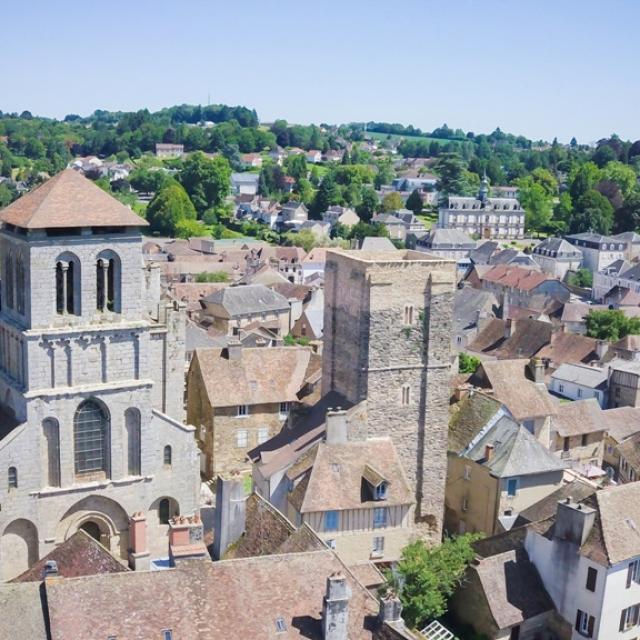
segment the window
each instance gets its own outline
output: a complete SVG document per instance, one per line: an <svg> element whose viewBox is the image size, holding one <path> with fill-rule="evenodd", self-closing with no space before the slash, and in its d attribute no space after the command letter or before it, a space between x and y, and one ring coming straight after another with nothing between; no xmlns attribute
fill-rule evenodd
<svg viewBox="0 0 640 640"><path fill-rule="evenodd" d="M570 448L570 438L568 437L564 437L563 442L563 451L567 452Z"/></svg>
<svg viewBox="0 0 640 640"><path fill-rule="evenodd" d="M46 443L46 454L47 484L51 487L60 487L60 466L59 443L59 424L57 420L53 418L48 418L43 421L43 433Z"/></svg>
<svg viewBox="0 0 640 640"><path fill-rule="evenodd" d="M388 507L379 507L373 509L373 528L383 528L387 526L388 518Z"/></svg>
<svg viewBox="0 0 640 640"><path fill-rule="evenodd" d="M11 466L8 470L8 488L13 489L18 488L18 476L17 467Z"/></svg>
<svg viewBox="0 0 640 640"><path fill-rule="evenodd" d="M513 497L517 495L518 487L518 479L516 478L509 478L507 481L507 495L511 497Z"/></svg>
<svg viewBox="0 0 640 640"><path fill-rule="evenodd" d="M79 304L80 280L80 268L78 259L72 254L63 254L56 263L55 275L56 287L56 310L58 314L70 314L79 315L80 311Z"/></svg>
<svg viewBox="0 0 640 640"><path fill-rule="evenodd" d="M595 619L586 612L578 609L577 611L575 627L576 631L582 635L586 637L592 637Z"/></svg>
<svg viewBox="0 0 640 640"><path fill-rule="evenodd" d="M278 617L275 622L276 628L276 632L279 633L284 633L287 631L287 627L285 621L282 617Z"/></svg>
<svg viewBox="0 0 640 640"><path fill-rule="evenodd" d="M384 551L384 536L374 536L372 543L372 555L383 555Z"/></svg>
<svg viewBox="0 0 640 640"><path fill-rule="evenodd" d="M636 604L634 605L622 610L621 613L619 631L624 631L636 626L637 626L640 620L640 604Z"/></svg>
<svg viewBox="0 0 640 640"><path fill-rule="evenodd" d="M588 442L588 438L587 434L582 434L581 439L581 445L582 447L587 446Z"/></svg>
<svg viewBox="0 0 640 640"><path fill-rule="evenodd" d="M258 444L262 444L263 443L267 440L269 439L269 431L268 427L260 427L258 430Z"/></svg>
<svg viewBox="0 0 640 640"><path fill-rule="evenodd" d="M170 502L168 498L163 498L158 505L158 515L160 524L169 524L170 516Z"/></svg>
<svg viewBox="0 0 640 640"><path fill-rule="evenodd" d="M640 583L640 560L635 560L628 565L628 571L627 575L626 588L629 588L633 582Z"/></svg>
<svg viewBox="0 0 640 640"><path fill-rule="evenodd" d="M120 262L118 257L109 250L99 257L96 263L96 307L98 311L102 311L119 312L120 302Z"/></svg>
<svg viewBox="0 0 640 640"><path fill-rule="evenodd" d="M237 416L240 417L244 417L248 415L249 413L248 405L238 405L237 408Z"/></svg>
<svg viewBox="0 0 640 640"><path fill-rule="evenodd" d="M280 415L288 415L289 411L289 402L280 402L279 411Z"/></svg>
<svg viewBox="0 0 640 640"><path fill-rule="evenodd" d="M598 571L594 568L589 566L587 574L586 589L590 591L595 592L597 577Z"/></svg>
<svg viewBox="0 0 640 640"><path fill-rule="evenodd" d="M247 448L248 444L248 431L243 429L236 431L236 447L241 448Z"/></svg>
<svg viewBox="0 0 640 640"><path fill-rule="evenodd" d="M462 500L462 507L461 505L462 511L468 511L469 505L468 498L466 497L465 496Z"/></svg>
<svg viewBox="0 0 640 640"><path fill-rule="evenodd" d="M327 531L334 531L338 529L338 522L339 516L337 511L326 511L324 515L324 529Z"/></svg>
<svg viewBox="0 0 640 640"><path fill-rule="evenodd" d="M414 309L413 305L405 305L404 310L404 324L407 325L412 325L413 323Z"/></svg>
<svg viewBox="0 0 640 640"><path fill-rule="evenodd" d="M109 419L99 404L92 400L87 400L78 407L74 419L74 446L75 474L103 471L108 472L109 430Z"/></svg>
<svg viewBox="0 0 640 640"><path fill-rule="evenodd" d="M139 476L141 473L141 416L138 408L130 408L125 411L125 427L127 442L127 454L128 458L127 471L129 476Z"/></svg>
<svg viewBox="0 0 640 640"><path fill-rule="evenodd" d="M328 539L326 540L326 544L330 549L334 549L335 551L336 545L336 540L334 539Z"/></svg>
<svg viewBox="0 0 640 640"><path fill-rule="evenodd" d="M374 496L376 500L382 500L386 499L387 495L387 482L383 482L376 487L375 486Z"/></svg>
<svg viewBox="0 0 640 640"><path fill-rule="evenodd" d="M172 464L172 448L169 444L164 447L163 456L163 464L166 466L171 466Z"/></svg>
<svg viewBox="0 0 640 640"><path fill-rule="evenodd" d="M8 255L5 259L4 278L6 282L5 287L5 296L7 307L13 308L14 304L14 280L13 259L12 255Z"/></svg>
<svg viewBox="0 0 640 640"><path fill-rule="evenodd" d="M16 264L16 294L17 310L19 314L24 314L25 310L25 300L26 280L25 275L24 262L22 257L18 257Z"/></svg>
<svg viewBox="0 0 640 640"><path fill-rule="evenodd" d="M564 386L563 384L559 384L559 392L562 393L564 392Z"/></svg>
<svg viewBox="0 0 640 640"><path fill-rule="evenodd" d="M582 397L582 390L583 389L579 388L577 390L577 397Z"/></svg>
<svg viewBox="0 0 640 640"><path fill-rule="evenodd" d="M172 630L168 629L166 629L162 631L163 637L162 635L162 640L173 640Z"/></svg>
<svg viewBox="0 0 640 640"><path fill-rule="evenodd" d="M471 467L467 465L466 465L464 469L464 480L468 480L467 481L471 480Z"/></svg>
<svg viewBox="0 0 640 640"><path fill-rule="evenodd" d="M402 390L401 400L402 404L406 406L410 404L410 389L409 385L403 385Z"/></svg>

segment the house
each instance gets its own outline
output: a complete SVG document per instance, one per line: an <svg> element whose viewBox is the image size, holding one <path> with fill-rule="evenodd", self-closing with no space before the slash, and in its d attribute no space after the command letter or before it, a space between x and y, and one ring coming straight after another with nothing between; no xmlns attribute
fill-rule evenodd
<svg viewBox="0 0 640 640"><path fill-rule="evenodd" d="M636 433L624 439L624 440L617 445L618 466L617 470L616 481L620 483L634 482L640 480L640 433Z"/></svg>
<svg viewBox="0 0 640 640"><path fill-rule="evenodd" d="M403 221L395 215L387 213L382 213L373 215L372 222L382 225L387 229L390 239L404 241L406 237L407 231L406 227Z"/></svg>
<svg viewBox="0 0 640 640"><path fill-rule="evenodd" d="M517 199L519 194L519 190L517 186L510 185L508 186L491 186L491 193L493 197L500 198L512 198Z"/></svg>
<svg viewBox="0 0 640 640"><path fill-rule="evenodd" d="M630 264L623 260L617 260L593 275L593 299L618 306L629 304L637 307L640 303L640 263ZM622 301L630 292L633 296L633 300Z"/></svg>
<svg viewBox="0 0 640 640"><path fill-rule="evenodd" d="M200 302L202 309L200 317L200 324L204 326L210 326L226 336L237 336L241 330L255 323L273 328L278 335L284 336L288 334L290 326L290 303L283 296L261 284L254 284L223 288L202 298Z"/></svg>
<svg viewBox="0 0 640 640"><path fill-rule="evenodd" d="M344 150L334 150L330 149L325 152L324 157L324 161L329 162L341 162L344 154Z"/></svg>
<svg viewBox="0 0 640 640"><path fill-rule="evenodd" d="M248 451L279 433L288 419L291 406L300 400L299 395L304 387L308 372L317 362L310 349L300 347L244 348L232 343L226 349L196 349L187 378L187 414L189 423L196 426L198 443L203 454L203 470L208 477L250 468L246 458Z"/></svg>
<svg viewBox="0 0 640 640"><path fill-rule="evenodd" d="M486 265L490 264L491 257L497 252L500 251L500 245L497 241L485 240L479 242L475 248L470 253L470 259L474 265Z"/></svg>
<svg viewBox="0 0 640 640"><path fill-rule="evenodd" d="M473 240L462 231L455 229L445 229L433 228L416 241L416 250L424 251L433 255L444 257L456 260L459 270L466 270L471 266L470 253L476 248L476 241Z"/></svg>
<svg viewBox="0 0 640 640"><path fill-rule="evenodd" d="M257 168L262 167L263 161L262 156L257 153L247 153L241 155L241 159L244 164L250 167Z"/></svg>
<svg viewBox="0 0 640 640"><path fill-rule="evenodd" d="M525 548L558 612L572 628L571 639L576 640L586 637L596 640L609 640L615 638L633 638L637 631L640 594L640 543L636 523L640 521L640 483L636 482L617 486L610 486L598 491L591 497L578 503L568 498L557 503L556 515L546 520L529 525L526 531Z"/></svg>
<svg viewBox="0 0 640 640"><path fill-rule="evenodd" d="M613 235L612 238L623 241L627 246L627 250L625 259L631 262L640 256L640 235L634 231L630 231Z"/></svg>
<svg viewBox="0 0 640 640"><path fill-rule="evenodd" d="M511 248L507 248L493 253L489 259L489 264L494 265L502 264L503 265L519 265L519 266L538 271L540 270L538 263L529 255L519 250Z"/></svg>
<svg viewBox="0 0 640 640"><path fill-rule="evenodd" d="M277 145L276 148L269 151L269 157L274 161L277 166L283 166L284 160L287 156L287 154L283 148Z"/></svg>
<svg viewBox="0 0 640 640"><path fill-rule="evenodd" d="M590 398L594 398L601 408L606 408L608 404L608 371L598 367L579 364L563 363L551 375L549 389L557 395L573 400L578 400Z"/></svg>
<svg viewBox="0 0 640 640"><path fill-rule="evenodd" d="M322 152L313 148L305 153L305 157L307 162L314 164L320 163L322 160Z"/></svg>
<svg viewBox="0 0 640 640"><path fill-rule="evenodd" d="M251 172L235 172L231 174L231 190L233 194L239 194L256 195L258 191L259 180L260 174Z"/></svg>
<svg viewBox="0 0 640 640"><path fill-rule="evenodd" d="M617 481L619 476L620 468L620 455L618 449L618 445L628 438L640 432L640 408L625 406L604 411L602 415L604 419L606 431L603 459L603 467L607 473L611 480Z"/></svg>
<svg viewBox="0 0 640 640"><path fill-rule="evenodd" d="M454 302L454 311L452 341L454 351L462 351L471 343L477 334L488 320L495 317L498 309L497 301L492 293L468 286L464 286L456 291Z"/></svg>
<svg viewBox="0 0 640 640"><path fill-rule="evenodd" d="M640 361L640 336L632 334L630 334L611 344L609 350L614 356L616 358L633 361Z"/></svg>
<svg viewBox="0 0 640 640"><path fill-rule="evenodd" d="M636 361L613 360L609 364L609 406L612 408L627 406L634 407L640 407L640 362Z"/></svg>
<svg viewBox="0 0 640 640"><path fill-rule="evenodd" d="M300 317L296 321L292 328L291 333L294 337L306 339L312 341L318 341L322 340L324 319L324 293L322 289L314 290L310 300L304 307Z"/></svg>
<svg viewBox="0 0 640 640"><path fill-rule="evenodd" d="M569 301L564 304L560 321L565 331L569 333L581 335L586 334L586 317L592 311L608 309L606 305L592 305L585 302L577 301Z"/></svg>
<svg viewBox="0 0 640 640"><path fill-rule="evenodd" d="M438 228L457 229L473 236L484 239L502 238L515 239L524 237L525 217L525 212L517 198L497 198L489 197L489 190L488 183L485 178L482 183L477 197L449 196L444 207L440 208L439 213Z"/></svg>
<svg viewBox="0 0 640 640"><path fill-rule="evenodd" d="M289 201L283 205L279 217L279 224L284 228L294 229L298 227L308 220L308 210L304 203L293 201Z"/></svg>
<svg viewBox="0 0 640 640"><path fill-rule="evenodd" d="M479 531L489 534L510 529L519 512L558 488L561 484L566 465L551 454L534 436L530 431L516 421L504 405L482 393L477 393L462 400L453 413L449 431L447 482L445 494L445 526L450 534Z"/></svg>
<svg viewBox="0 0 640 640"><path fill-rule="evenodd" d="M567 403L560 403L555 414L551 419L551 441L550 450L563 461L569 462L574 470L588 477L596 477L605 473L600 470L602 466L604 448L605 426L600 405L594 398L590 398Z"/></svg>
<svg viewBox="0 0 640 640"><path fill-rule="evenodd" d="M414 536L411 513L415 502L391 438L378 438L374 440L348 441L346 410L327 412L325 438L311 447L286 472L289 483L287 499L287 517L297 525L308 524L329 547L335 550L342 560L349 565L371 560L388 562L399 560L403 548Z"/></svg>
<svg viewBox="0 0 640 640"><path fill-rule="evenodd" d="M412 211L405 209L400 209L393 212L393 214L403 222L408 233L421 233L426 231L423 221Z"/></svg>
<svg viewBox="0 0 640 640"><path fill-rule="evenodd" d="M568 271L577 271L581 266L583 257L580 248L572 244L561 238L549 237L534 247L531 256L544 272L563 281Z"/></svg>
<svg viewBox="0 0 640 640"><path fill-rule="evenodd" d="M328 222L332 227L339 223L340 224L347 227L351 227L357 224L361 221L357 213L352 209L348 207L343 207L339 205L332 205L322 215L323 221Z"/></svg>
<svg viewBox="0 0 640 640"><path fill-rule="evenodd" d="M156 143L155 148L156 157L164 159L165 158L179 158L184 156L184 144L164 143Z"/></svg>
<svg viewBox="0 0 640 640"><path fill-rule="evenodd" d="M628 243L622 240L609 236L588 232L576 234L565 236L565 240L579 249L583 255L582 263L584 267L594 273L598 272L617 260L624 260L628 249Z"/></svg>
<svg viewBox="0 0 640 640"><path fill-rule="evenodd" d="M314 247L303 259L301 264L302 268L302 278L305 282L307 279L315 274L324 274L325 263L326 259L326 253L327 249L323 247Z"/></svg>
<svg viewBox="0 0 640 640"><path fill-rule="evenodd" d="M319 220L307 220L297 227L297 231L310 231L318 241L324 240L328 240L331 229L330 223Z"/></svg>
<svg viewBox="0 0 640 640"><path fill-rule="evenodd" d="M489 318L482 326L475 337L468 345L468 350L481 356L483 360L491 358L503 359L526 358L532 358L544 347L550 343L553 335L553 326L548 322L527 318L520 320Z"/></svg>

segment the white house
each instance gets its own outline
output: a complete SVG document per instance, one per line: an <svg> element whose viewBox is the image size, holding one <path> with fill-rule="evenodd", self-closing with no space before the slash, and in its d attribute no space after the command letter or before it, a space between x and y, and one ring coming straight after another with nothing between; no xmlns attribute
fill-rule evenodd
<svg viewBox="0 0 640 640"><path fill-rule="evenodd" d="M578 400L590 398L595 398L603 409L607 407L607 385L608 375L607 370L586 365L564 363L551 376L549 389L558 395L573 400Z"/></svg>

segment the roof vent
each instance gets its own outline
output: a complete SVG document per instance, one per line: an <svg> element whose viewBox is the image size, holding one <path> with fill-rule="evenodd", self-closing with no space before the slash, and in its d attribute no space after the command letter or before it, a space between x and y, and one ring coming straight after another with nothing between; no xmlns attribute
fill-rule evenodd
<svg viewBox="0 0 640 640"><path fill-rule="evenodd" d="M283 617L277 617L275 621L276 629L277 633L283 633L287 631L287 628L286 623Z"/></svg>

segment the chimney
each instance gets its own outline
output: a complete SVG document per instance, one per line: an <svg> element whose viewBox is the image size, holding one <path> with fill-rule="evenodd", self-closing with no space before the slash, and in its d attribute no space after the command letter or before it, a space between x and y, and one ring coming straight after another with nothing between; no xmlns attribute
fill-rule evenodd
<svg viewBox="0 0 640 640"><path fill-rule="evenodd" d="M602 360L605 355L608 351L609 347L609 342L605 340L596 340L596 346L595 350L599 360Z"/></svg>
<svg viewBox="0 0 640 640"><path fill-rule="evenodd" d="M246 497L241 476L236 471L231 478L225 478L218 476L216 483L216 506L214 518L214 533L213 556L217 561L222 558L227 548L241 537L245 530L246 508Z"/></svg>
<svg viewBox="0 0 640 640"><path fill-rule="evenodd" d="M345 444L347 441L347 412L339 407L335 409L336 410L329 408L326 414L325 425L325 440L328 445L340 444Z"/></svg>
<svg viewBox="0 0 640 640"><path fill-rule="evenodd" d="M241 359L242 355L242 345L238 339L234 337L229 339L226 349L223 352L223 356L230 361L236 361Z"/></svg>
<svg viewBox="0 0 640 640"><path fill-rule="evenodd" d="M495 448L493 444L489 444L485 445L485 461L488 462L492 459L494 454Z"/></svg>
<svg viewBox="0 0 640 640"><path fill-rule="evenodd" d="M402 607L400 600L392 589L388 589L385 595L380 599L379 620L382 623L388 622L393 623L397 623L402 621L401 615Z"/></svg>
<svg viewBox="0 0 640 640"><path fill-rule="evenodd" d="M190 517L184 516L178 516L169 522L169 551L170 565L174 566L179 562L184 560L203 559L210 559L208 552L203 539L203 524L197 511L196 514Z"/></svg>
<svg viewBox="0 0 640 640"><path fill-rule="evenodd" d="M146 517L142 511L133 513L129 520L129 540L130 544L129 553L129 567L134 570L150 570L150 554L147 548L146 524Z"/></svg>
<svg viewBox="0 0 640 640"><path fill-rule="evenodd" d="M530 372L535 383L544 383L544 379L545 369L544 363L542 359L538 357L532 357L529 364Z"/></svg>
<svg viewBox="0 0 640 640"><path fill-rule="evenodd" d="M516 328L516 321L510 318L506 320L505 325L504 337L507 339L511 337L515 334Z"/></svg>
<svg viewBox="0 0 640 640"><path fill-rule="evenodd" d="M558 502L554 531L554 536L559 539L570 542L578 546L583 545L590 533L594 523L596 513L595 509L582 504L572 502L570 498Z"/></svg>
<svg viewBox="0 0 640 640"><path fill-rule="evenodd" d="M53 581L58 581L61 577L59 573L58 565L56 561L52 560L46 560L43 573L43 578L45 581L45 583L49 583Z"/></svg>
<svg viewBox="0 0 640 640"><path fill-rule="evenodd" d="M327 577L326 592L323 602L322 620L323 640L348 640L348 606L351 595L351 591L347 583L345 575L340 572L336 572Z"/></svg>

